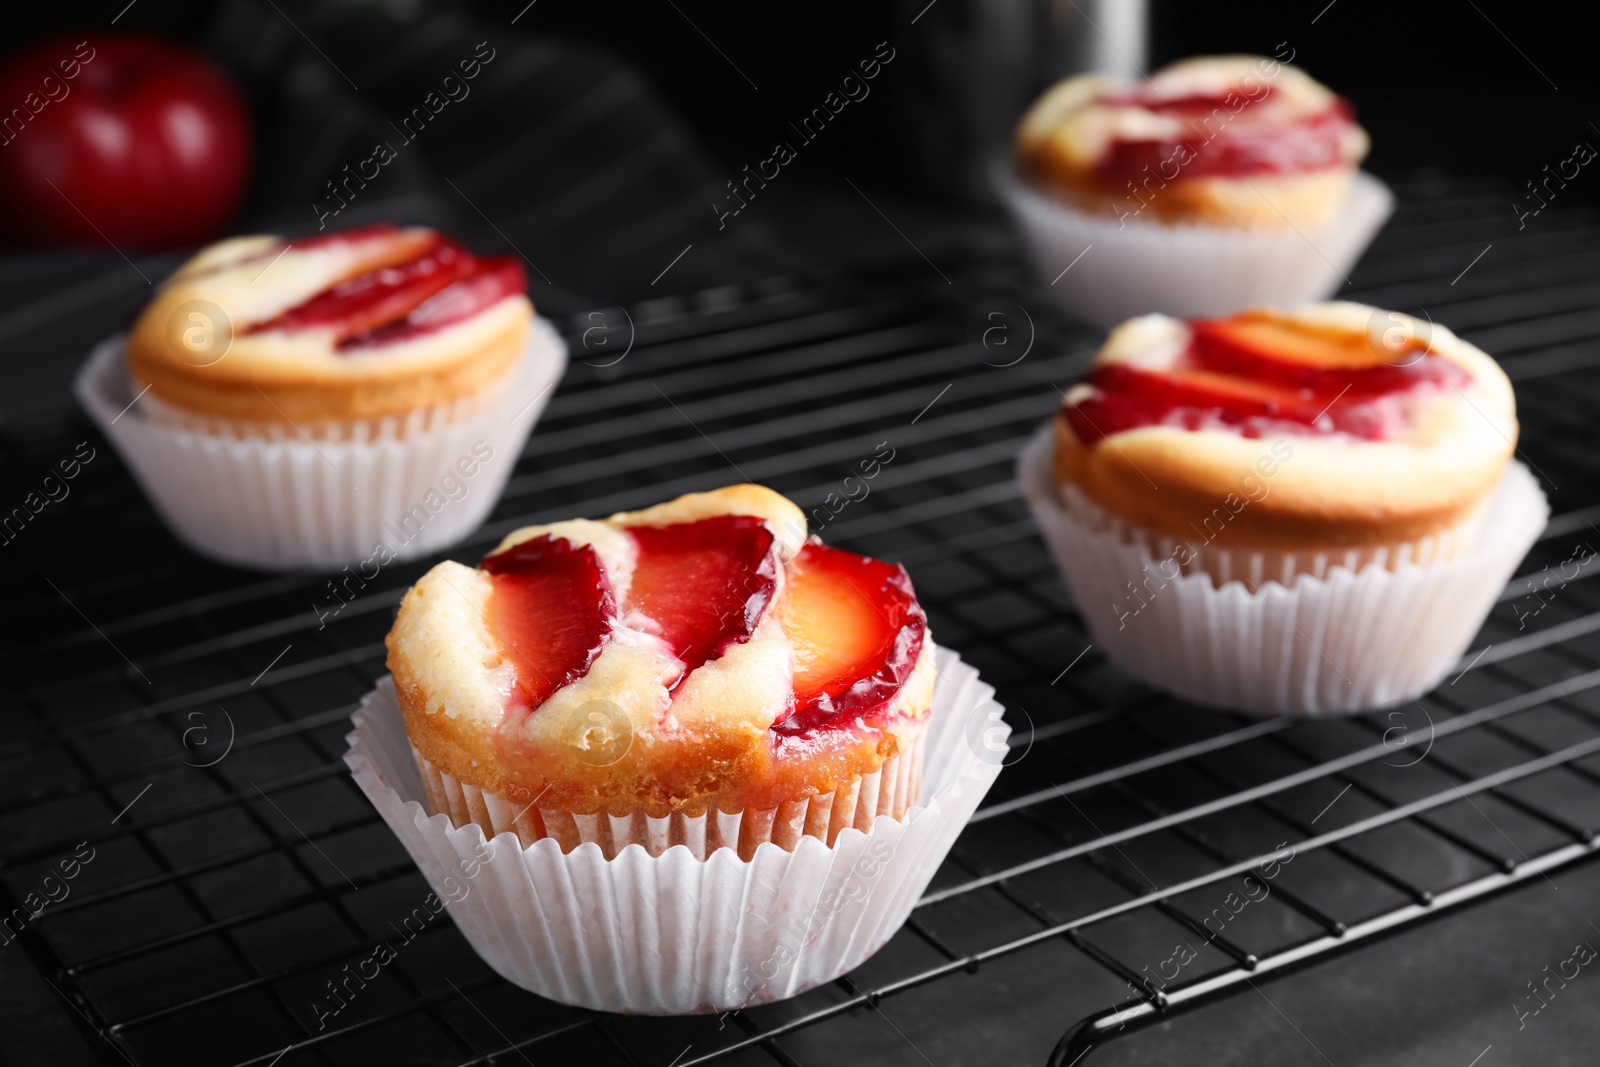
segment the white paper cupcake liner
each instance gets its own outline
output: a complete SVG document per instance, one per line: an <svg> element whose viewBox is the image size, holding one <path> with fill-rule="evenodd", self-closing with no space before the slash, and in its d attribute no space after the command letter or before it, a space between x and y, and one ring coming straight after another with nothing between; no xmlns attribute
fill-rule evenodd
<svg viewBox="0 0 1600 1067"><path fill-rule="evenodd" d="M1527 467L1513 461L1486 508L1469 547L1450 555L1422 545L1400 546L1391 557L1352 568L1326 556L1276 557L1269 564L1258 553L1232 552L1233 579L1218 585L1212 574L1197 570L1166 579L1175 568L1145 535L1118 530L1116 524L1066 501L1053 478L1051 427L1047 424L1018 458L1021 488L1098 647L1134 677L1194 702L1254 712L1316 715L1350 713L1394 704L1432 689L1457 662L1483 624L1499 593L1547 523L1549 505Z"/></svg>
<svg viewBox="0 0 1600 1067"><path fill-rule="evenodd" d="M558 808L519 806L443 772L412 747L430 812L447 814L457 828L475 822L489 838L509 831L525 846L550 837L568 852L586 842L595 843L609 860L631 844L638 844L654 857L679 844L701 859L720 848L733 848L742 858L751 859L761 844L769 842L791 850L804 835L831 845L846 827L869 832L877 817L901 818L917 800L927 736L924 729L907 754L886 760L879 770L829 793L789 802L774 808L728 812L712 809L697 817L678 813L654 818L641 811L623 815L575 814Z"/></svg>
<svg viewBox="0 0 1600 1067"><path fill-rule="evenodd" d="M1393 211L1395 197L1381 181L1362 172L1356 173L1344 203L1331 221L1319 227L1247 228L1130 221L1080 211L1029 187L1009 167L997 172L996 184L1018 225L1048 291L1074 316L1106 329L1137 315L1157 312L1183 318L1224 315L1255 306L1291 306L1332 296L1343 284L1357 259Z"/></svg>
<svg viewBox="0 0 1600 1067"><path fill-rule="evenodd" d="M563 1003L610 1011L670 1014L738 1009L788 997L833 979L859 965L898 930L1001 768L1007 730L991 688L952 652L937 649L938 678L926 741L920 797L903 818L875 818L868 832L846 827L830 847L815 837L802 835L791 851L766 842L746 861L726 847L699 859L689 847L670 847L656 855L634 844L608 860L598 844L586 841L567 853L548 836L524 847L513 832L487 839L478 822L456 827L446 814L428 814L426 794L389 678L384 678L357 711L345 758L356 781L405 846L469 942L491 967L514 984Z"/></svg>
<svg viewBox="0 0 1600 1067"><path fill-rule="evenodd" d="M230 563L257 568L333 567L382 558L380 544L397 560L425 555L460 540L483 521L499 496L532 427L552 394L566 364L566 346L550 324L536 317L522 359L505 380L491 387L491 401L453 408L448 418L435 409L425 418L363 422L316 438L251 432L252 427L186 425L142 411L149 397L136 401L126 377L121 336L100 343L76 378L76 395L120 453L170 528L197 552Z"/></svg>

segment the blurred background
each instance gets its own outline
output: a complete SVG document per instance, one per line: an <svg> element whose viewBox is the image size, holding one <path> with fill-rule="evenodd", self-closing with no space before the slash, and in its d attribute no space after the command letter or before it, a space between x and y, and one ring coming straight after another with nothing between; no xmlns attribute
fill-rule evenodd
<svg viewBox="0 0 1600 1067"><path fill-rule="evenodd" d="M1015 119L1042 87L1073 70L1148 71L1181 56L1231 51L1286 56L1352 100L1374 143L1367 168L1389 177L1431 172L1488 177L1505 190L1507 233L1516 231L1512 200L1585 138L1600 146L1594 67L1565 7L1482 0L1373 4L1364 0L1219 4L1109 0L959 0L741 5L719 0L628 2L296 2L292 0L99 0L75 5L27 5L8 16L4 52L126 29L184 43L219 65L243 99L255 136L238 203L220 232L313 232L327 207L341 206L335 226L386 218L441 225L488 249L514 245L533 266L534 299L551 314L790 271L896 260L915 250L939 263L1010 240L984 179L987 162L1005 152ZM11 194L0 204L8 303L82 312L62 319L35 309L0 318L0 350L8 385L0 420L14 423L61 413L72 360L144 300L145 278L128 272L94 280L95 269L131 258L156 279L182 257L84 227L50 192L43 207ZM345 206L328 188L370 158L381 140L396 156ZM782 140L797 153L746 205L728 186L762 165ZM54 209L77 234L67 251L28 220ZM798 125L830 96L841 103L824 130L801 136ZM476 54L493 56L471 81L445 91L440 82ZM399 124L432 94L442 103L423 131ZM1600 196L1600 181L1577 179L1561 192L1570 205ZM14 121L1 151L20 157L29 145ZM114 189L117 174L84 179ZM73 298L60 290L93 281Z"/></svg>

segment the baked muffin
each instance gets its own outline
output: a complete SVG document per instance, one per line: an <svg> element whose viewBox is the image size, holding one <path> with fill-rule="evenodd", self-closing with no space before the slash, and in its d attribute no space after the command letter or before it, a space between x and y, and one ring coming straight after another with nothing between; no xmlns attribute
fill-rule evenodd
<svg viewBox="0 0 1600 1067"><path fill-rule="evenodd" d="M249 422L320 428L407 414L478 395L507 376L527 343L532 310L521 265L515 256L478 256L436 230L380 224L312 238L239 237L208 247L178 269L139 316L127 341L127 369L135 390L147 386L156 399L187 412Z"/></svg>
<svg viewBox="0 0 1600 1067"><path fill-rule="evenodd" d="M1424 544L1447 555L1470 545L1457 535L1473 526L1511 459L1518 430L1511 384L1493 360L1446 329L1342 301L1284 311L1258 309L1217 320L1180 321L1156 314L1133 320L1112 331L1086 380L1069 391L1055 423L1055 478L1119 519L1164 537L1246 553L1269 552L1352 562L1371 558L1396 567Z"/></svg>
<svg viewBox="0 0 1600 1067"><path fill-rule="evenodd" d="M520 262L511 256L480 256L436 230L379 224L306 238L237 237L203 249L161 285L128 334L101 344L78 377L77 394L124 457L176 535L203 554L256 569L356 565L366 579L391 560L422 555L454 542L478 525L492 507L565 362L565 347L556 331L533 314Z"/></svg>
<svg viewBox="0 0 1600 1067"><path fill-rule="evenodd" d="M1356 170L1369 144L1346 102L1287 62L1251 56L1191 58L1165 68L1139 85L1091 74L1071 78L1048 90L1024 116L1016 132L1015 166L997 170L997 187L1014 216L1050 294L1076 316L1106 329L1132 316L1155 312L1184 318L1222 316L1257 305L1290 306L1332 295L1393 209L1393 196L1379 181Z"/></svg>
<svg viewBox="0 0 1600 1067"><path fill-rule="evenodd" d="M592 840L610 857L635 842L654 855L680 843L702 858L726 846L747 859L764 840L790 850L805 835L830 845L845 826L868 830L876 816L901 817L915 802L935 672L925 618L903 569L806 540L802 512L782 496L760 486L739 485L596 521L574 520L516 530L475 568L452 562L438 564L407 593L387 642L395 689L432 808L493 834L513 830L525 845L551 836L567 851Z"/></svg>
<svg viewBox="0 0 1600 1067"><path fill-rule="evenodd" d="M1351 303L1330 303L1186 322L1154 314L1114 329L1085 380L1070 390L1057 417L1024 464L1024 486L1096 639L1136 675L1196 700L1258 710L1354 710L1402 699L1432 684L1471 641L1499 590L1542 527L1548 509L1526 469L1511 463L1518 431L1512 387L1493 359L1441 326Z"/></svg>
<svg viewBox="0 0 1600 1067"><path fill-rule="evenodd" d="M597 521L577 520L517 531L476 568L444 563L408 592L388 641L392 676L380 679L353 716L346 761L356 782L411 856L475 952L509 982L559 1002L612 1012L683 1014L749 1008L823 985L860 966L902 927L998 774L1008 749L1003 710L973 668L934 643L902 569L808 541L800 511L772 491L744 484Z"/></svg>
<svg viewBox="0 0 1600 1067"><path fill-rule="evenodd" d="M1197 57L1169 65L1139 85L1097 75L1079 75L1053 86L1026 114L1017 131L1017 153L1023 176L1084 209L1125 218L1231 226L1318 226L1334 216L1368 147L1367 135L1354 121L1350 104L1296 68L1254 56Z"/></svg>

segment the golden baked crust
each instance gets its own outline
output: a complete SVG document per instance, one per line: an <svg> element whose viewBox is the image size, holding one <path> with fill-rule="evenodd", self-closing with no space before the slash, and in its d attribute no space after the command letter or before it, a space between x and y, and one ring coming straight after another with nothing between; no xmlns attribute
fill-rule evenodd
<svg viewBox="0 0 1600 1067"><path fill-rule="evenodd" d="M1079 75L1050 88L1025 115L1017 130L1016 149L1020 169L1037 187L1082 210L1110 215L1124 220L1254 227L1315 226L1330 219L1346 197L1355 169L1367 151L1368 139L1359 126L1333 112L1342 107L1337 97L1298 69L1259 56L1225 56L1188 59L1162 69L1142 86L1097 75ZM1297 166L1285 172L1205 173L1206 166L1232 137L1271 138L1313 121L1326 121L1334 157L1317 166ZM1160 146L1155 162L1128 174L1106 171L1104 164L1114 144L1143 141ZM1209 110L1167 111L1152 102L1212 97L1220 102Z"/></svg>
<svg viewBox="0 0 1600 1067"><path fill-rule="evenodd" d="M126 349L127 369L136 391L148 386L155 397L186 412L249 422L312 426L380 419L445 404L479 394L507 377L526 344L533 310L524 294L508 295L460 321L385 344L351 350L337 348L338 334L331 328L273 328L268 324L340 283L413 260L441 240L432 230L373 227L351 232L348 239L302 242L303 247L273 236L236 237L202 250L166 281L132 327Z"/></svg>
<svg viewBox="0 0 1600 1067"><path fill-rule="evenodd" d="M1391 430L1375 441L1340 433L1325 434L1283 423L1254 438L1220 426L1191 429L1176 425L1141 425L1087 443L1075 432L1066 412L1095 395L1092 385L1075 386L1055 423L1054 473L1058 484L1074 484L1096 503L1130 523L1182 541L1245 550L1316 551L1402 544L1447 531L1475 517L1496 487L1513 452L1518 430L1512 386L1492 358L1446 329L1355 303L1306 305L1286 312L1259 311L1242 314L1367 337L1375 322L1427 338L1427 352L1460 366L1471 379L1458 386L1421 386L1390 401ZM1094 366L1127 365L1155 371L1173 367L1190 345L1191 326L1181 321L1154 314L1131 320L1111 333Z"/></svg>
<svg viewBox="0 0 1600 1067"><path fill-rule="evenodd" d="M674 655L620 616L585 675L559 689L526 715L507 714L514 673L485 617L492 581L484 571L448 561L435 567L407 593L387 640L388 662L412 743L437 769L515 804L532 803L576 813L700 814L713 805L723 811L763 809L832 790L879 769L888 758L907 752L923 730L931 706L935 668L931 639L924 638L914 668L890 704L868 722L800 737L783 736L771 728L788 710L795 656L780 611L789 572L806 539L803 514L786 498L761 486L743 485L684 497L640 512L620 513L602 521L575 520L517 530L496 551L543 534L593 548L620 602L626 595L634 562L627 527L691 522L717 515L752 515L766 522L783 565L769 608L749 638L695 669L673 693L662 682L674 676Z"/></svg>

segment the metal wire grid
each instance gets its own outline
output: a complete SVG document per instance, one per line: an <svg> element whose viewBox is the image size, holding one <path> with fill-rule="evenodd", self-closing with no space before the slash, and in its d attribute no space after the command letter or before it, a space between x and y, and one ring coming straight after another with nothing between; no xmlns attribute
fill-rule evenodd
<svg viewBox="0 0 1600 1067"><path fill-rule="evenodd" d="M1011 459L1091 354L1094 338L1063 326L997 261L970 269L960 289L1025 302L1040 332L1024 360L973 344L970 314L939 285L785 280L634 306L637 341L623 363L584 350L527 448L491 523L454 556L468 560L518 524L629 507L741 477L769 482L814 509L884 440L896 458L822 530L827 540L908 563L937 637L984 671L1016 727L1011 764L903 931L854 975L785 1003L718 1017L643 1020L567 1009L516 990L484 968L449 923L438 919L321 1029L310 1004L425 898L422 878L350 781L340 758L353 702L383 673L381 639L401 592L427 564L390 567L319 629L330 600L323 574L261 578L200 563L172 543L112 457L96 458L65 502L21 533L3 564L17 611L34 632L0 655L9 710L0 757L0 901L11 915L85 839L95 851L59 902L48 900L10 936L85 1022L107 1062L327 1063L372 1061L648 1064L956 1061L987 1014L1012 1024L967 1062L1000 1058L1007 1039L1036 1056L1065 1031L1054 1060L1065 1065L1128 1029L1593 856L1600 802L1600 608L1579 543L1600 545L1592 423L1600 257L1587 214L1522 238L1446 285L1494 233L1489 195L1420 180L1356 278L1358 299L1428 311L1501 357L1519 385L1525 456L1541 470L1558 514L1526 568L1541 585L1513 582L1457 679L1400 711L1332 721L1257 719L1185 706L1129 682L1093 651L1016 494ZM82 437L9 440L13 497ZM1049 971L1022 996L1008 977Z"/></svg>

